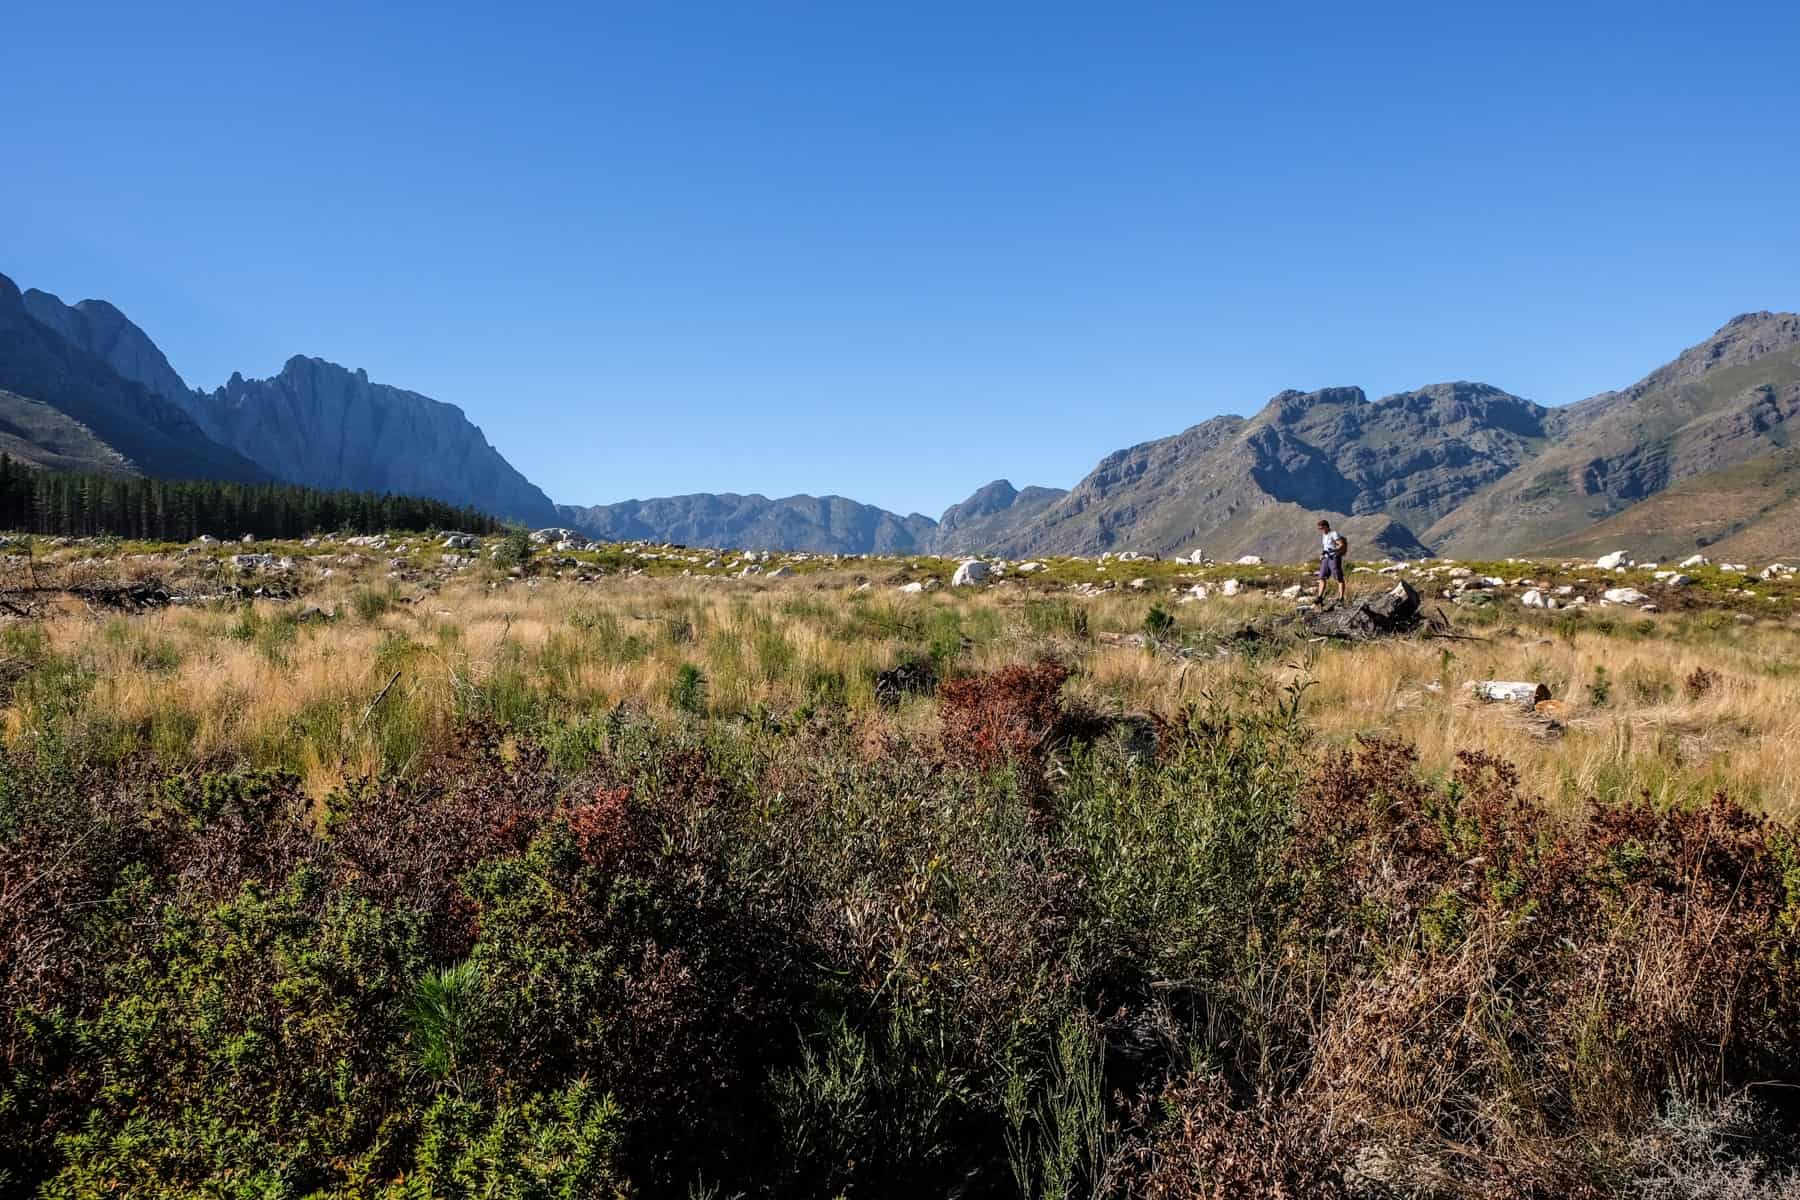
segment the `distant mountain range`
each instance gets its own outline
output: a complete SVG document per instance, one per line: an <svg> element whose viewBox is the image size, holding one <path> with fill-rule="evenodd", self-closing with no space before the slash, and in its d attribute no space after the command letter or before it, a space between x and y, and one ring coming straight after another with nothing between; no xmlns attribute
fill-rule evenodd
<svg viewBox="0 0 1800 1200"><path fill-rule="evenodd" d="M1800 317L1785 313L1747 313L1630 387L1550 409L1480 382L1441 383L1371 401L1354 386L1277 394L1252 417L1217 416L1180 433L1109 454L1071 490L990 482L938 518L896 514L840 497L703 494L587 506L557 505L505 460L458 408L316 358L295 356L270 380L232 379L211 393L190 388L148 336L113 305L93 299L71 305L0 276L0 450L35 466L181 477L265 480L429 496L535 525L570 525L592 536L835 553L995 553L1013 557L1122 550L1296 559L1311 552L1315 518L1329 516L1362 556L1577 554L1624 544L1640 554L1672 555L1704 548L1748 557L1800 552L1800 448L1789 450L1789 420L1800 412Z"/></svg>

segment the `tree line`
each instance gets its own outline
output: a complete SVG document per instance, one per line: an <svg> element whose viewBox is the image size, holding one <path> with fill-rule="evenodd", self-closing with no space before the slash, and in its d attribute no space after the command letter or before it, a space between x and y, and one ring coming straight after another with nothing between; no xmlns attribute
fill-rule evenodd
<svg viewBox="0 0 1800 1200"><path fill-rule="evenodd" d="M498 532L497 520L479 511L427 498L272 484L171 480L38 470L0 454L0 528L43 535L78 536L110 535L145 540L188 541L205 534L228 539L251 533L259 538L295 538L318 532L374 533L389 530L455 529L476 533Z"/></svg>

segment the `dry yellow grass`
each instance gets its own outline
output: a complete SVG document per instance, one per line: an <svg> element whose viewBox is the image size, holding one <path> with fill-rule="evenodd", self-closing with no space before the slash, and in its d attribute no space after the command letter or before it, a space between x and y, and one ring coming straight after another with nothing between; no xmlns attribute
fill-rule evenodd
<svg viewBox="0 0 1800 1200"><path fill-rule="evenodd" d="M85 671L89 682L67 719L88 734L174 762L242 762L295 769L321 797L351 775L413 767L467 715L578 722L627 703L666 713L685 703L722 718L830 706L872 710L874 673L921 652L975 671L1055 653L1077 669L1068 694L1103 710L1172 712L1183 705L1304 685L1306 712L1328 740L1379 732L1413 741L1428 768L1449 768L1459 750L1484 750L1516 763L1531 791L1565 802L1646 792L1660 801L1693 800L1721 786L1785 815L1800 807L1800 673L1788 672L1797 634L1783 625L1694 629L1680 637L1581 631L1554 637L1549 629L1479 641L1299 646L1258 662L1235 655L1181 658L1092 636L1139 629L1153 597L1131 594L1072 599L1007 590L903 597L884 587L859 592L847 577L816 575L780 584L617 576L600 582L458 583L358 616L351 580L337 581L312 601L338 610L332 622L295 623L293 606L261 601L249 610L173 609L127 618L67 612L41 623L46 652ZM1572 707L1558 736L1506 708L1471 702L1462 685L1483 678L1542 680ZM1268 607L1257 600L1216 600L1176 610L1189 638L1232 627ZM42 688L24 686L10 703L4 729L16 743L58 718ZM700 671L701 689L678 698L675 683L687 665ZM930 703L918 701L893 718L911 724L930 721ZM1683 681L1702 668L1717 681L1692 697ZM368 705L397 671L395 685L372 713Z"/></svg>

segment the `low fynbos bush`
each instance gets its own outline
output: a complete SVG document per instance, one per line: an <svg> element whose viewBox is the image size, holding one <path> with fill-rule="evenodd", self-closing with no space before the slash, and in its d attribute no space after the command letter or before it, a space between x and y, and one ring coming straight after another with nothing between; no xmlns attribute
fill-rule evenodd
<svg viewBox="0 0 1800 1200"><path fill-rule="evenodd" d="M288 776L231 772L163 777L146 761L79 769L48 739L0 757L0 1191L58 1196L1108 1196L1745 1196L1793 1187L1796 1116L1781 1104L1800 1077L1800 853L1793 834L1724 798L1687 810L1626 803L1553 813L1524 792L1506 762L1468 753L1448 779L1423 775L1408 746L1379 738L1336 749L1308 733L1297 698L1280 706L1198 708L1158 724L1154 749L1131 748L1064 705L1062 667L1044 663L943 684L941 730L881 719L860 728L828 709L775 721L651 721L624 708L571 734L465 724L452 754L407 778L354 781L319 809Z"/></svg>
<svg viewBox="0 0 1800 1200"><path fill-rule="evenodd" d="M1060 693L1071 671L1057 662L1046 661L1031 665L1013 665L987 675L948 680L938 688L945 753L953 761L983 769L1032 759L1043 751L1064 715Z"/></svg>

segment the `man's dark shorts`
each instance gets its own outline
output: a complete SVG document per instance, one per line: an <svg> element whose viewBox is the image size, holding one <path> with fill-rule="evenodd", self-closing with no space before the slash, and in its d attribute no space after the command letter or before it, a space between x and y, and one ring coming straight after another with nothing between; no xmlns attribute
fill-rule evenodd
<svg viewBox="0 0 1800 1200"><path fill-rule="evenodd" d="M1321 555L1318 579L1323 580L1330 580L1334 579L1340 582L1344 581L1344 576L1341 556L1333 554Z"/></svg>

